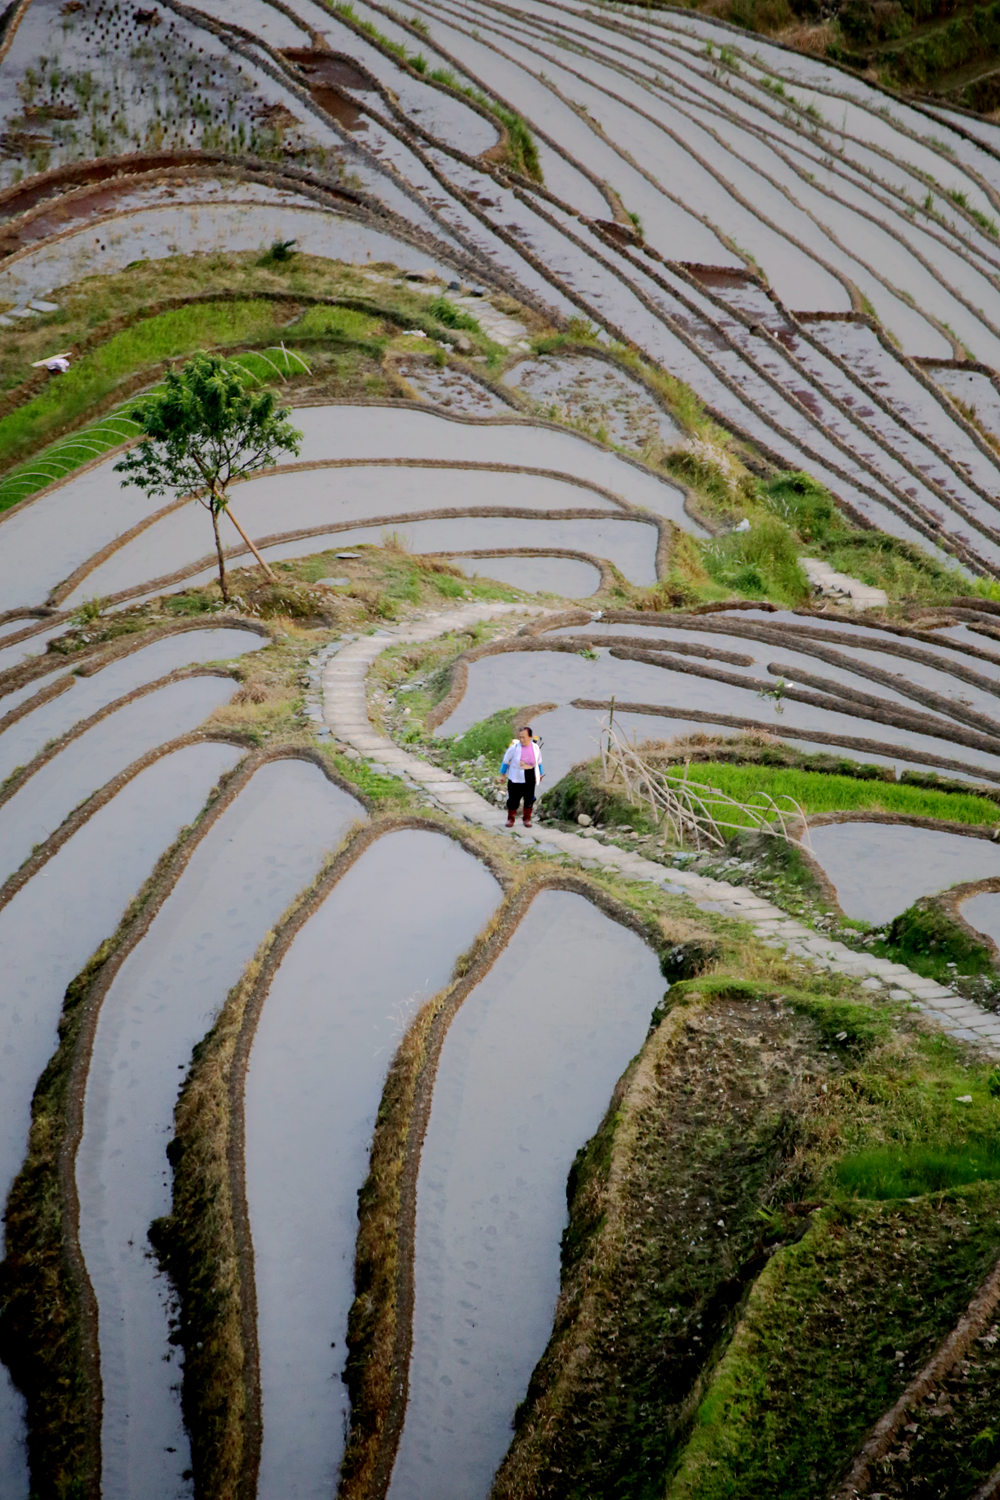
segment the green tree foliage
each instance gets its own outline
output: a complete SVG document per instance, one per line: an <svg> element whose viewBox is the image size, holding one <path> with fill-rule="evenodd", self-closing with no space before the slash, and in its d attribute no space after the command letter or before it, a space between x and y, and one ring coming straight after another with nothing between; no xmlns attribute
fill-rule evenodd
<svg viewBox="0 0 1000 1500"><path fill-rule="evenodd" d="M280 407L274 390L262 388L249 372L215 355L201 353L166 375L162 388L150 394L128 414L139 424L143 437L114 468L125 476L122 485L136 484L152 499L171 492L179 499L190 495L211 514L223 599L228 600L224 553L219 528L220 517L226 512L266 573L269 569L236 520L229 505L228 488L232 482L274 464L281 452L298 453L302 434L288 423L289 409Z"/></svg>

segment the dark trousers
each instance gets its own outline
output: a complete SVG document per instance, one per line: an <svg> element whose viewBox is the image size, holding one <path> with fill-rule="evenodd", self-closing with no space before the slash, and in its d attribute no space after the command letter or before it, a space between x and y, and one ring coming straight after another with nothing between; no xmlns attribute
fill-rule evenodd
<svg viewBox="0 0 1000 1500"><path fill-rule="evenodd" d="M523 796L525 808L531 808L535 800L536 778L536 772L534 768L524 768L524 783L516 783L508 777L507 811L513 814L517 809Z"/></svg>

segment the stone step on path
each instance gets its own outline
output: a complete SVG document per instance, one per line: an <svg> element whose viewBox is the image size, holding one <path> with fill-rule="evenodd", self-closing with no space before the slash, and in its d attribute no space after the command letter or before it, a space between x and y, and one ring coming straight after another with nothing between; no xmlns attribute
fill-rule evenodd
<svg viewBox="0 0 1000 1500"><path fill-rule="evenodd" d="M624 878L654 882L670 893L687 895L699 908L747 922L760 940L826 970L862 979L862 987L911 1004L953 1037L977 1044L1000 1057L1000 1016L986 1012L948 989L892 961L856 951L811 929L747 888L675 868L568 831L536 826L529 831L518 824L511 836L568 857L584 867L620 873ZM507 603L485 602L440 612L338 643L311 661L315 679L321 687L323 720L334 738L377 770L403 778L449 814L494 831L503 827L501 811L452 774L397 746L372 726L367 711L367 674L374 661L392 645L425 643L439 636L496 618L536 619L562 611Z"/></svg>

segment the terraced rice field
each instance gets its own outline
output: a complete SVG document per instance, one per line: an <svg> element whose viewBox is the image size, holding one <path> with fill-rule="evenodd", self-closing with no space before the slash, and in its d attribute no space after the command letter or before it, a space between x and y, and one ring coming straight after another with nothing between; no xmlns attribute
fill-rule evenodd
<svg viewBox="0 0 1000 1500"><path fill-rule="evenodd" d="M1000 887L1000 127L882 93L866 80L687 11L567 0L414 0L404 13L369 0L14 1L0 18L0 1172L6 1208L0 1288L0 1495L166 1500L488 1500L586 1496L989 1496L1000 1488L997 1230ZM219 594L211 535L191 499L122 488L116 466L139 429L135 400L206 341L290 406L300 450L234 484L222 534L232 597ZM754 778L735 839L683 838L613 772L611 725L658 777L740 774ZM495 798L499 753L525 718L544 739L543 826L508 832ZM788 839L744 832L782 772L799 774ZM809 593L803 556L883 594L878 609ZM66 347L71 371L48 379L37 362Z"/></svg>

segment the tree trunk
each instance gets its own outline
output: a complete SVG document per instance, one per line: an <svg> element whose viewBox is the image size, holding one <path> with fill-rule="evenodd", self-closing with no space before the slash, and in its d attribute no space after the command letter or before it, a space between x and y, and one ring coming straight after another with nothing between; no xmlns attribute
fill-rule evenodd
<svg viewBox="0 0 1000 1500"><path fill-rule="evenodd" d="M219 531L219 514L214 505L210 509L213 527L218 563L220 585L223 601L229 603L229 598L226 575L224 554Z"/></svg>

